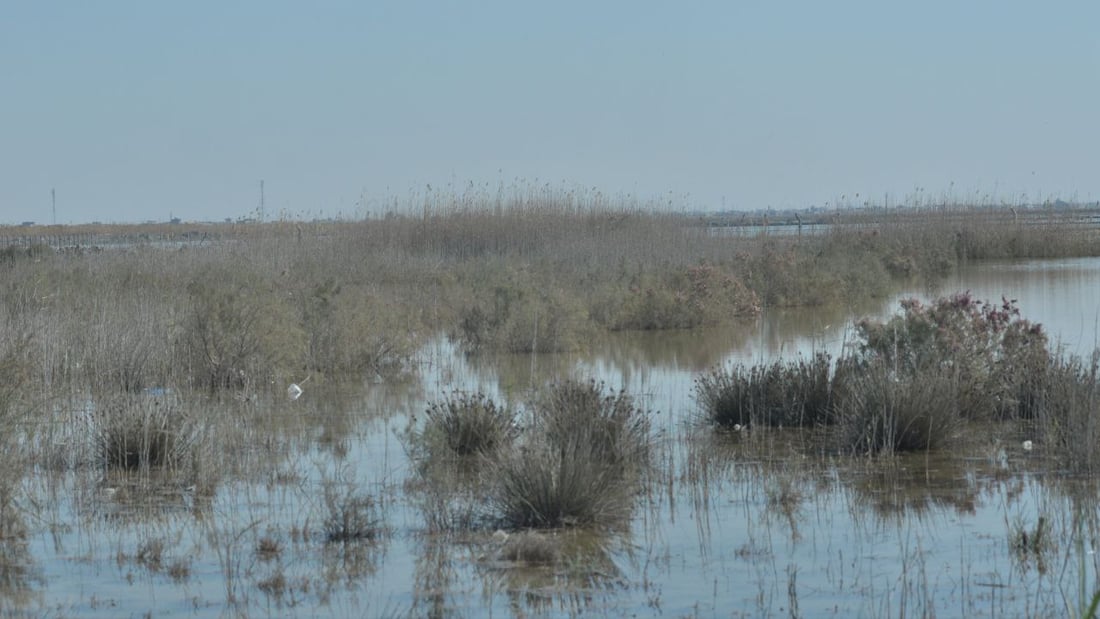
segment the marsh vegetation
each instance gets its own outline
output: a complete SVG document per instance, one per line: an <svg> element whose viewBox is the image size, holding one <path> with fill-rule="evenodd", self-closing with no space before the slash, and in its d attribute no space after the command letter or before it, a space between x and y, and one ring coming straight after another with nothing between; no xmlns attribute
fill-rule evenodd
<svg viewBox="0 0 1100 619"><path fill-rule="evenodd" d="M126 237L124 244L59 248L39 241L10 246L0 257L0 444L0 606L6 614L48 616L142 613L442 616L604 613L699 616L738 607L765 616L791 613L1085 615L1097 588L1095 454L1098 357L1065 352L1064 329L1036 324L1014 288L973 295L949 282L959 270L986 260L1091 256L1100 252L1095 230L1070 217L979 208L894 213L869 221L836 217L821 234L719 234L699 218L649 212L594 195L530 192L498 204L452 200L417 213L353 222L277 222L143 230L68 231L80 238ZM771 328L797 314L805 326ZM301 398L287 398L290 383L301 385Z"/></svg>

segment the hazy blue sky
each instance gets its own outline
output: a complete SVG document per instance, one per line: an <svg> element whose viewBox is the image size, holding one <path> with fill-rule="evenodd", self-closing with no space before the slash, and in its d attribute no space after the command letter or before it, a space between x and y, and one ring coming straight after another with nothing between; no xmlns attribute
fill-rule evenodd
<svg viewBox="0 0 1100 619"><path fill-rule="evenodd" d="M695 2L249 2L49 1L4 3L0 11L0 223L51 222L50 189L57 188L57 222L238 218L255 210L263 178L268 216L284 211L296 216L360 215L391 197L405 198L425 187L549 183L646 197L674 194L676 208L775 208L835 204L840 196L899 200L920 193L1014 201L1053 197L1092 201L1100 197L1100 2L929 1Z"/></svg>

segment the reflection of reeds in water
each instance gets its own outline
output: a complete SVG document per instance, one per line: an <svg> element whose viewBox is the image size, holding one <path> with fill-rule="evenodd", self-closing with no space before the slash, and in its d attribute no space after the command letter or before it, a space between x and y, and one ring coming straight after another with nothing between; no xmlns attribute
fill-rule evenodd
<svg viewBox="0 0 1100 619"><path fill-rule="evenodd" d="M619 534L588 530L570 529L551 531L523 531L511 534L495 533L486 543L488 549L478 564L488 594L504 593L514 614L543 613L556 608L568 608L573 615L600 610L600 592L612 593L628 584L611 554L617 546L628 545L628 541Z"/></svg>

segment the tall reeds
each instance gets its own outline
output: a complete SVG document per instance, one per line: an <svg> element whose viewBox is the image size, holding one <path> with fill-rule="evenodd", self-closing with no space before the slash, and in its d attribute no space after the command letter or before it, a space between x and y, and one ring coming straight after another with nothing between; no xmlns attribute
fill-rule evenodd
<svg viewBox="0 0 1100 619"><path fill-rule="evenodd" d="M825 233L801 236L773 234L727 235L703 217L654 211L634 198L571 188L542 185L423 192L376 219L355 221L247 223L43 230L45 242L29 245L1 230L10 243L0 260L3 310L17 334L33 338L34 375L44 384L82 389L133 391L154 385L221 390L266 385L305 373L344 379L403 371L418 344L433 334L449 334L469 352L546 352L578 350L605 330L690 328L732 321L757 314L764 307L819 305L886 294L899 280L939 277L961 261L985 258L1096 254L1096 232L1076 213L981 208L885 212L834 218ZM74 238L94 245L78 247L61 241Z"/></svg>

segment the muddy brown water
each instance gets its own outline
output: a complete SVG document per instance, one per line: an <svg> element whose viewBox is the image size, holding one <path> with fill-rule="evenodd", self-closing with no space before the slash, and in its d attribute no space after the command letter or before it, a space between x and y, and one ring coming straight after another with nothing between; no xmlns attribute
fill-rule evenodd
<svg viewBox="0 0 1100 619"><path fill-rule="evenodd" d="M797 431L719 439L692 431L694 376L717 363L768 361L821 350L838 353L850 337L853 318L893 314L899 298L969 290L980 299L1015 298L1025 317L1042 323L1070 354L1088 354L1096 347L1100 309L1100 259L968 265L936 291L916 290L858 307L805 311L769 311L753 324L692 332L617 334L592 353L467 359L443 340L424 349L415 378L348 388L308 383L300 400L224 405L207 429L214 480L207 486L180 472L134 479L64 462L81 440L79 414L33 438L60 455L42 461L23 481L15 515L27 532L26 541L0 540L0 611L12 616L432 616L509 617L549 616L709 617L1068 616L1097 588L1097 483L1058 476L1041 450L1025 451L1017 436L974 436L965 450L871 461L816 454ZM659 473L636 507L629 528L613 532L558 531L547 534L558 556L548 565L517 564L502 555L503 536L485 528L442 535L428 533L400 436L427 403L452 390L479 390L500 401L520 402L529 388L563 376L592 376L631 393L650 411L660 438ZM325 543L326 487L338 496L371 495L382 530L375 540ZM1017 534L1036 531L1041 517L1050 546L1021 552Z"/></svg>

